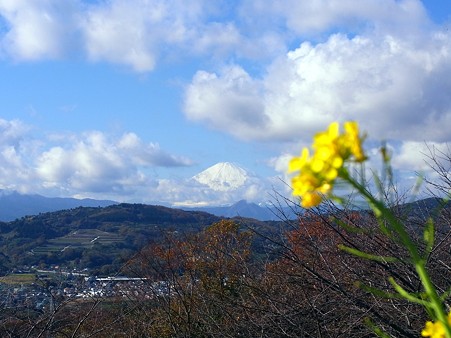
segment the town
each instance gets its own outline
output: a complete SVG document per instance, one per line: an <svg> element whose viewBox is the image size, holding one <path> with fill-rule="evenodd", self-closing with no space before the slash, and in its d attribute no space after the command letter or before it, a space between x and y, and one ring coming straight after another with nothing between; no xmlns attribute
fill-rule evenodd
<svg viewBox="0 0 451 338"><path fill-rule="evenodd" d="M99 277L89 274L88 268L79 271L57 266L51 266L49 270L38 269L34 266L30 267L25 267L19 270L15 270L13 274L0 278L0 309L50 311L63 302L73 301L90 301L110 299L126 299L138 300L151 299L157 296L169 295L171 287L167 281L156 281L150 282L145 278L121 276L113 276Z"/></svg>

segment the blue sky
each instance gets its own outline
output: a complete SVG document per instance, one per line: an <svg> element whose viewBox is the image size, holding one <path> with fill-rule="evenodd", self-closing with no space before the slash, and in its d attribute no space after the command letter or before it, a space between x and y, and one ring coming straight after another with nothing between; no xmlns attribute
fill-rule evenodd
<svg viewBox="0 0 451 338"><path fill-rule="evenodd" d="M313 134L333 121L357 120L368 134L368 153L374 153L380 140L387 140L392 148L398 183L405 190L415 182L415 171L433 177L421 154L428 151L426 145L444 150L451 139L451 6L449 1L383 0L244 0L240 1L180 0L113 0L105 1L67 0L0 0L0 189L54 196L105 198L129 202L193 204L227 204L243 198L256 202L270 201L273 189L285 193L286 167L288 159L309 143ZM207 192L208 188L189 179L217 162L233 162L249 171L251 178L243 189L227 192Z"/></svg>

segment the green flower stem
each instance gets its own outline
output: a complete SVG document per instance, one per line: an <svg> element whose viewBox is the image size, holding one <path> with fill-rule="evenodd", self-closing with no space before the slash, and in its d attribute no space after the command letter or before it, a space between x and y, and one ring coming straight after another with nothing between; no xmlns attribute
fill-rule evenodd
<svg viewBox="0 0 451 338"><path fill-rule="evenodd" d="M346 169L343 169L338 172L340 177L351 184L370 204L378 219L383 218L388 221L391 230L395 232L398 235L401 242L407 249L411 257L417 273L420 279L426 293L429 299L428 305L433 311L436 317L443 325L447 338L451 338L451 331L444 308L436 289L433 284L427 271L424 258L420 254L417 247L414 243L403 225L385 205L366 190L365 187L353 179L349 174Z"/></svg>

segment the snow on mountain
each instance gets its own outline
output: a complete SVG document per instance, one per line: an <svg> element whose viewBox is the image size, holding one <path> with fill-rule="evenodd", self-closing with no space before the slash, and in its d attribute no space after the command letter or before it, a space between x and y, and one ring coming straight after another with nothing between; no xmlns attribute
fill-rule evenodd
<svg viewBox="0 0 451 338"><path fill-rule="evenodd" d="M193 177L194 180L202 184L206 185L210 188L215 191L232 191L237 189L245 185L250 176L248 172L242 168L232 163L226 162L221 162L212 166L201 172Z"/></svg>

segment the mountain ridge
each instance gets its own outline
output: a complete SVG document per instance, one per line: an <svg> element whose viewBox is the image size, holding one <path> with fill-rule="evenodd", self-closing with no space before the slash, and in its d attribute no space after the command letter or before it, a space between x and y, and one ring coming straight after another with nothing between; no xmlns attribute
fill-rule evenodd
<svg viewBox="0 0 451 338"><path fill-rule="evenodd" d="M41 213L57 211L79 207L105 207L111 205L118 204L118 202L109 200L99 200L87 198L83 199L79 199L66 197L47 197L37 194L22 194L16 191L12 191L0 190L0 221L6 222L14 220L21 217L35 215Z"/></svg>
<svg viewBox="0 0 451 338"><path fill-rule="evenodd" d="M244 200L241 200L229 206L213 206L182 208L182 210L193 211L202 211L221 217L239 217L252 218L261 221L277 221L285 219L295 219L299 213L303 213L303 210L299 208L283 207L277 207L273 205L261 206L255 203Z"/></svg>
<svg viewBox="0 0 451 338"><path fill-rule="evenodd" d="M21 194L15 191L7 192L0 190L0 221L5 222L9 222L27 216L32 216L48 212L52 212L81 207L105 207L120 204L120 202L110 200L82 199L58 197L47 197L36 194ZM261 206L245 200L241 200L230 205L226 206L185 207L179 206L168 206L174 209L178 209L188 211L198 211L207 212L213 215L221 217L238 217L253 218L260 221L279 220L281 211L287 216L294 218L295 214L291 208L282 208L282 210L270 205L266 206ZM146 205L165 205L159 202Z"/></svg>

